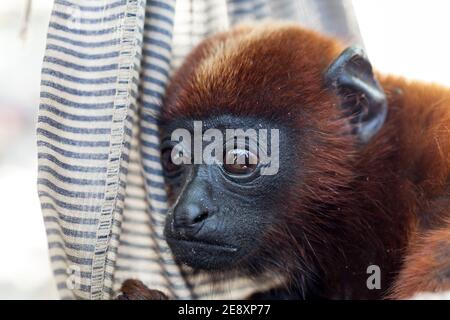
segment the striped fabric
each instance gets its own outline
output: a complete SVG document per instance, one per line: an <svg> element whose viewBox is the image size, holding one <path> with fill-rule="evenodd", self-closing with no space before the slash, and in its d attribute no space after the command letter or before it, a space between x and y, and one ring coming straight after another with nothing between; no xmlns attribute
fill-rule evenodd
<svg viewBox="0 0 450 320"><path fill-rule="evenodd" d="M194 274L186 267L181 268L175 264L162 234L167 203L159 156L158 128L156 122L165 88L171 73L182 61L183 57L203 38L243 20L269 18L289 18L326 31L325 24L307 18L325 13L326 8L317 4L323 1L255 0L55 0L48 31L46 52L42 69L41 96L37 133L39 173L38 178L38 189L47 232L51 261L59 292L63 299L112 299L125 278L137 278L143 280L149 287L162 290L172 297L186 299L219 298L242 298L256 290L265 289L271 282L235 278L216 283L203 274ZM343 1L339 25L346 32L344 40L359 41L344 27L349 25L347 1Z"/></svg>

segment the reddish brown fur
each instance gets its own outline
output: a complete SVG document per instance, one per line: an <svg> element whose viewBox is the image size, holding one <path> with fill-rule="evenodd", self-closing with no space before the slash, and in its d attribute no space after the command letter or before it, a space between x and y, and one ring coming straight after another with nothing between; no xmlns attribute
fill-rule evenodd
<svg viewBox="0 0 450 320"><path fill-rule="evenodd" d="M121 294L115 300L168 300L168 298L165 294L160 291L150 289L144 285L141 281L133 279L129 279L124 281L122 285L120 290Z"/></svg>
<svg viewBox="0 0 450 320"><path fill-rule="evenodd" d="M280 212L287 212L286 220L289 227L271 230L267 236L269 243L278 248L286 248L284 269L307 268L313 265L320 269L321 278L331 289L326 296L330 298L379 298L388 294L392 298L405 298L422 291L440 291L450 287L450 90L439 86L409 81L394 77L378 76L389 100L389 114L383 129L361 151L349 131L348 121L344 119L336 97L324 87L322 76L324 70L343 49L342 45L333 40L295 26L270 24L244 27L207 39L195 50L175 75L167 93L163 117L167 120L181 116L200 118L217 114L254 115L286 122L310 133L301 139L301 155L298 160L303 170L293 173L292 187L286 192L286 199L280 199ZM383 292L368 292L366 286L366 267L372 263L380 266L383 273ZM303 263L291 262L292 251L302 258ZM270 254L270 248L261 249L261 255Z"/></svg>

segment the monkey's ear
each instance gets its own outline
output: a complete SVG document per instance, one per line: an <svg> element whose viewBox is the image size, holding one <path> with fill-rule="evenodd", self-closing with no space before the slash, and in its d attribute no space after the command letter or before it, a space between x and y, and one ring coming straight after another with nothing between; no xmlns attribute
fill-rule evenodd
<svg viewBox="0 0 450 320"><path fill-rule="evenodd" d="M351 122L353 126L353 133L358 136L359 140L363 143L367 143L381 128L385 121L387 113L387 100L383 90L373 73L372 67L363 49L356 47L350 47L345 50L335 59L324 73L325 81L327 87L335 91L341 100L341 107L346 111L346 115L351 116Z"/></svg>

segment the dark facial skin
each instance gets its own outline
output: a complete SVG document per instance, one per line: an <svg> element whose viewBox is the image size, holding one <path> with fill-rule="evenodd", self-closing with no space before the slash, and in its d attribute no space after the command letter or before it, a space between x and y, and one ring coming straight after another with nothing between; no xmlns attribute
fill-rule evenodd
<svg viewBox="0 0 450 320"><path fill-rule="evenodd" d="M253 165L201 164L190 164L174 165L171 160L170 152L175 142L170 142L172 130L183 128L193 131L193 120L179 120L163 125L162 151L163 165L168 186L171 205L166 221L165 232L168 243L178 261L197 269L212 270L225 270L242 269L251 262L257 251L268 225L274 223L277 218L277 203L288 179L289 158L294 151L287 146L286 130L261 119L239 118L228 116L210 119L202 119L204 131L212 127L220 130L242 128L269 129L279 128L280 144L280 164L278 173L274 175L261 175L261 163ZM224 134L224 144L226 139Z"/></svg>

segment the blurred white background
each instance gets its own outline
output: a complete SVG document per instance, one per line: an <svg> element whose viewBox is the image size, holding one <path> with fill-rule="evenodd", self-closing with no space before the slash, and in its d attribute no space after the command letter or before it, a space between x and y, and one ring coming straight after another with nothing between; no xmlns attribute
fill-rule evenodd
<svg viewBox="0 0 450 320"><path fill-rule="evenodd" d="M435 82L450 85L450 1L441 0L352 0L363 39L372 64L380 71L402 75L411 78Z"/></svg>
<svg viewBox="0 0 450 320"><path fill-rule="evenodd" d="M46 237L36 189L37 165L35 134L35 123L39 101L40 73L45 46L45 42L48 22L53 2L49 0L34 0L26 39L21 39L20 32L23 25L26 4L26 0L5 0L0 4L0 41L2 49L0 55L0 299L18 299L58 298L51 274L47 252Z"/></svg>
<svg viewBox="0 0 450 320"><path fill-rule="evenodd" d="M40 69L44 52L47 27L53 0L34 0L26 38L22 39L20 35L27 0L5 0L0 7L0 38L2 50L0 52L0 254L0 299L34 299L57 298L48 260L46 245L46 238L36 191L36 174L35 122L39 100ZM448 17L450 10L450 1L438 0L354 0L354 8L359 21L360 28L369 56L378 70L407 76L412 78L438 82L450 85L450 23Z"/></svg>

